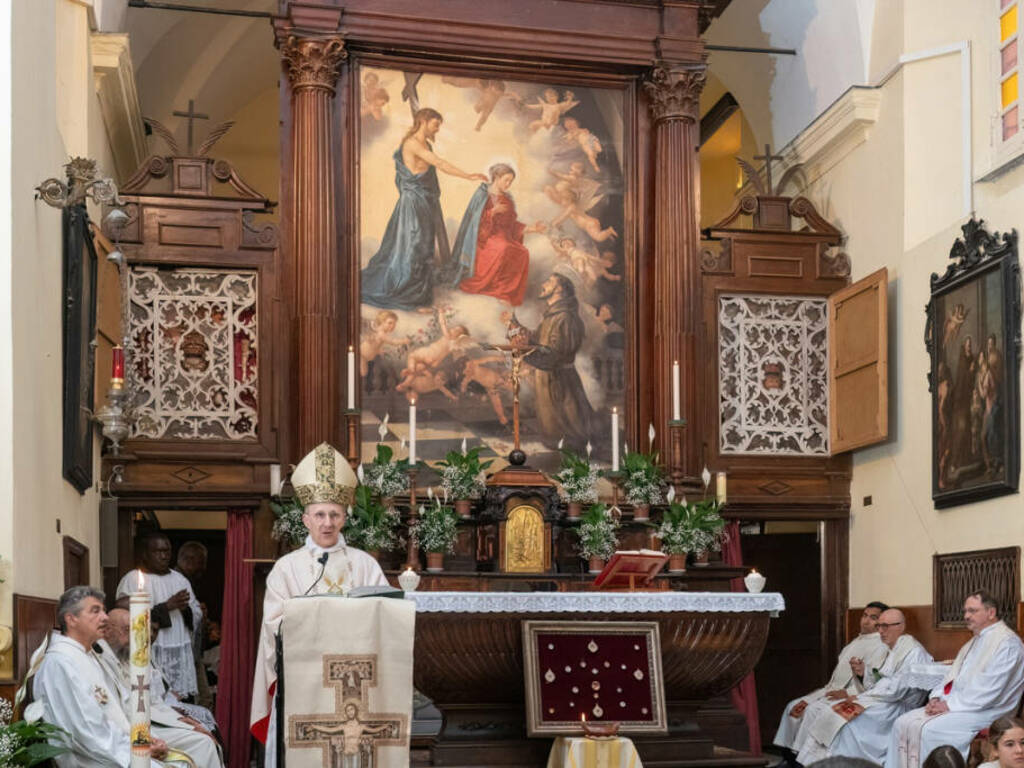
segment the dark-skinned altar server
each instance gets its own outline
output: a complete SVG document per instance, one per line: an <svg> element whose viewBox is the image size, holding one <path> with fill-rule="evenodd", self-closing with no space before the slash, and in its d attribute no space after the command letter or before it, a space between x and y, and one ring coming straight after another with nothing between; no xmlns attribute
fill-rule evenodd
<svg viewBox="0 0 1024 768"><path fill-rule="evenodd" d="M341 531L345 524L347 507L351 503L358 481L346 458L329 444L322 443L300 461L292 475L291 482L298 500L304 507L303 521L309 533L302 547L278 559L267 578L263 618L255 670L250 725L253 735L266 745L266 768L276 767L276 719L273 715L273 697L277 680L275 639L288 599L305 595L346 594L355 586L388 585L384 574L376 560L364 551L348 546Z"/></svg>

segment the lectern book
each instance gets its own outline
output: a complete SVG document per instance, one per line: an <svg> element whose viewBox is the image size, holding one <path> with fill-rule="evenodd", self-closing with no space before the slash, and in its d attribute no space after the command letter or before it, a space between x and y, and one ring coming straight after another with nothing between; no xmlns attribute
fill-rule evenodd
<svg viewBox="0 0 1024 768"><path fill-rule="evenodd" d="M601 589L625 589L630 590L649 585L668 560L668 555L659 551L642 549L640 550L618 551L613 554L604 568L595 578L594 586Z"/></svg>

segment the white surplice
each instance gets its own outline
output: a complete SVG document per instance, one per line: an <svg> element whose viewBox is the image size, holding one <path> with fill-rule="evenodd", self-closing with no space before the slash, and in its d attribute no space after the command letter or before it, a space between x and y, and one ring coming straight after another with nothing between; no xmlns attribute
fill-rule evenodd
<svg viewBox="0 0 1024 768"><path fill-rule="evenodd" d="M122 708L118 691L110 684L95 654L78 642L55 631L50 636L48 648L33 681L33 700L43 706L42 720L65 729L69 735L64 743L73 751L53 758L59 768L129 768L131 760L130 745L130 724ZM153 759L152 766L162 765Z"/></svg>
<svg viewBox="0 0 1024 768"><path fill-rule="evenodd" d="M1024 687L1024 644L1013 630L1000 621L984 629L961 648L946 681L929 693L929 697L944 700L950 711L936 716L925 716L923 708L910 711L899 718L893 727L885 765L889 768L918 768L935 747L948 744L956 747L966 757L970 743L977 733L998 718L1013 713L1018 707Z"/></svg>
<svg viewBox="0 0 1024 768"><path fill-rule="evenodd" d="M864 680L865 692L856 695L855 702L864 708L863 712L848 721L833 708L838 702L821 700L809 706L804 715L805 723L801 729L798 762L807 765L833 755L864 758L879 764L884 762L893 723L901 714L919 705L925 696L925 691L908 686L900 673L914 664L930 663L933 659L918 641L910 635L902 635L888 652L882 665L874 669L866 668Z"/></svg>
<svg viewBox="0 0 1024 768"><path fill-rule="evenodd" d="M163 686L160 681L160 671L151 666L150 673L150 711L152 735L166 742L169 748L185 753L200 768L222 768L223 765L216 742L210 737L195 730L182 720L182 715L166 704L162 699ZM101 639L96 644L99 651L96 655L111 690L116 694L126 718L130 717L131 696L130 691L130 671L127 664L119 659L106 641ZM174 766L178 763L167 763Z"/></svg>
<svg viewBox="0 0 1024 768"><path fill-rule="evenodd" d="M271 717L273 693L277 681L275 640L287 600L307 594L343 594L356 587L364 586L387 585L387 580L377 561L364 551L346 545L344 535L339 535L339 541L332 547L325 549L317 546L308 535L304 546L278 559L267 578L263 617L254 675L254 684L250 723L253 734L267 747L265 768L273 768L276 764L273 741L275 718ZM324 553L329 554L322 577L319 559Z"/></svg>
<svg viewBox="0 0 1024 768"><path fill-rule="evenodd" d="M803 723L803 717L794 717L790 714L796 706L802 702L806 702L808 706L825 698L825 692L832 690L845 690L852 695L864 691L864 686L852 671L849 661L854 657L863 659L867 669L880 666L888 649L881 641L879 635L875 633L861 634L842 649L836 666L828 683L823 687L789 702L784 709L773 743L784 748L793 749L798 742L799 732Z"/></svg>
<svg viewBox="0 0 1024 768"><path fill-rule="evenodd" d="M181 610L173 610L169 612L172 626L160 628L152 650L157 664L167 677L174 691L184 697L195 695L198 691L192 633L185 624ZM201 622L202 610L187 578L180 573L172 570L165 574L144 573L144 588L150 595L154 606L164 603L175 594L184 589L188 591L193 627ZM138 591L139 570L131 570L120 580L116 592L117 600Z"/></svg>

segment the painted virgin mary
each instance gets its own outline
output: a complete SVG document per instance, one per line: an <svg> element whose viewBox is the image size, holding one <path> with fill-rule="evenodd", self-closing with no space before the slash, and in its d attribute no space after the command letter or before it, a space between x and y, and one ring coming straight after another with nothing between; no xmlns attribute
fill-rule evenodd
<svg viewBox="0 0 1024 768"><path fill-rule="evenodd" d="M515 170L507 164L495 164L489 170L490 184L481 184L470 200L460 226L452 251L452 285L465 292L492 296L512 306L518 306L523 302L527 285L529 265L529 252L523 243L524 235L533 232L542 232L546 227L542 221L528 226L519 221L513 200L508 191L515 178Z"/></svg>

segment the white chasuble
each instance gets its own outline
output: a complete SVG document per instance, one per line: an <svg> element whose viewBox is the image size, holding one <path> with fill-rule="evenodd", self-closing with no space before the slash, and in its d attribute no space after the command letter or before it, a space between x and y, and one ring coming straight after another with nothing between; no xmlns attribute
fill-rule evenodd
<svg viewBox="0 0 1024 768"><path fill-rule="evenodd" d="M409 745L413 690L412 679L415 608L413 601L385 598L352 599L328 596L293 600L286 603L281 629L284 664L284 733L278 736L284 740L287 768L406 768L409 764Z"/></svg>
<svg viewBox="0 0 1024 768"><path fill-rule="evenodd" d="M864 691L864 686L854 674L849 663L851 658L863 659L867 670L881 665L888 648L881 642L879 634L875 632L858 636L842 649L830 679L825 686L789 702L784 709L773 743L786 748L798 750L804 738L800 732L803 725L803 712L812 704L825 698L826 691L835 690L845 690L852 695Z"/></svg>
<svg viewBox="0 0 1024 768"><path fill-rule="evenodd" d="M276 659L275 638L288 600L306 595L343 594L356 587L384 585L388 583L377 561L365 552L346 544L343 536L339 536L336 546L325 549L316 546L308 535L304 546L278 559L267 578L262 623L255 667L250 726L254 736L261 742L267 745L268 731L273 732L270 717L276 678ZM321 576L320 559L324 554L329 555ZM268 754L268 766L274 766Z"/></svg>

